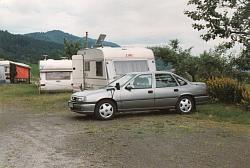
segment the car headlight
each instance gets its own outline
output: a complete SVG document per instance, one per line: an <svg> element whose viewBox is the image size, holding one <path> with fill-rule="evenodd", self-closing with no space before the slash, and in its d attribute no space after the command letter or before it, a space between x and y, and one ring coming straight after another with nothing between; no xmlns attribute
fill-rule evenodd
<svg viewBox="0 0 250 168"><path fill-rule="evenodd" d="M76 100L79 101L83 101L81 102L86 101L86 97L84 96L80 96L82 97L77 97Z"/></svg>
<svg viewBox="0 0 250 168"><path fill-rule="evenodd" d="M71 100L74 101L86 101L86 97L84 96L71 96Z"/></svg>

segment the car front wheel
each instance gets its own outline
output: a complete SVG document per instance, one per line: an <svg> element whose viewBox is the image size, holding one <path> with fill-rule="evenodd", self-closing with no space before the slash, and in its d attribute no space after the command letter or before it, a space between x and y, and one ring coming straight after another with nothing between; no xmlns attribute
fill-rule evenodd
<svg viewBox="0 0 250 168"><path fill-rule="evenodd" d="M95 111L95 116L97 119L106 120L112 119L117 110L116 107L115 103L111 100L104 100L100 101L96 106Z"/></svg>
<svg viewBox="0 0 250 168"><path fill-rule="evenodd" d="M192 112L194 108L194 103L193 99L189 96L182 96L178 101L176 107L177 111L182 114L188 114Z"/></svg>

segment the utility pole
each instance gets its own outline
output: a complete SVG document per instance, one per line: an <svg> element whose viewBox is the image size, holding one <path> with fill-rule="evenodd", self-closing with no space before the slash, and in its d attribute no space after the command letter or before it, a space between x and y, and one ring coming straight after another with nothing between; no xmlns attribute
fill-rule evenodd
<svg viewBox="0 0 250 168"><path fill-rule="evenodd" d="M86 79L85 74L86 76L85 71L85 66L84 55L82 55L83 59L83 85L82 90L85 90L86 88L86 84L85 79L86 81L85 77ZM87 49L88 47L88 32L86 32L85 39L85 44L84 49ZM85 52L84 53L85 55Z"/></svg>

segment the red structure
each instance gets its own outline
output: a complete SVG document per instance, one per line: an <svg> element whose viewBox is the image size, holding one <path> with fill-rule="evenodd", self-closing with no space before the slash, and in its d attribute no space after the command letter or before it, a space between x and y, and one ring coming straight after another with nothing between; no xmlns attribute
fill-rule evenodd
<svg viewBox="0 0 250 168"><path fill-rule="evenodd" d="M16 79L29 79L30 77L30 69L26 67L21 67L23 66L16 65Z"/></svg>
<svg viewBox="0 0 250 168"><path fill-rule="evenodd" d="M27 65L19 63L13 62L11 62L10 65L10 82L13 83L30 83L30 70L31 68Z"/></svg>

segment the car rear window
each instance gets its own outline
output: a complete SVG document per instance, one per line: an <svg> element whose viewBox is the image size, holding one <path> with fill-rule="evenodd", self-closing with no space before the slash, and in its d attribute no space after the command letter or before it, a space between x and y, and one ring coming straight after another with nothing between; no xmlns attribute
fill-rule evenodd
<svg viewBox="0 0 250 168"><path fill-rule="evenodd" d="M175 77L180 86L188 85L187 84L187 82L180 78L176 76Z"/></svg>
<svg viewBox="0 0 250 168"><path fill-rule="evenodd" d="M172 76L173 75L167 74L157 74L155 75L156 81L156 88L170 87L174 87L179 85L177 84L176 81Z"/></svg>

